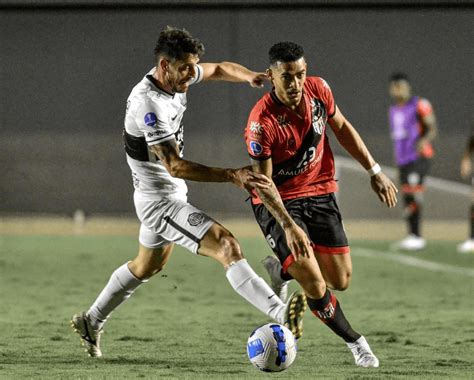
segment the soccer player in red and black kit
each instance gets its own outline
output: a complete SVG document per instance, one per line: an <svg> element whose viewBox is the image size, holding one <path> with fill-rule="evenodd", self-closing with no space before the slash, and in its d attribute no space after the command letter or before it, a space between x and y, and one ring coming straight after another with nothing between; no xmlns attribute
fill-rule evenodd
<svg viewBox="0 0 474 380"><path fill-rule="evenodd" d="M391 208L397 203L396 187L381 171L380 167L372 157L358 133L343 115L335 103L330 87L321 77L306 77L307 66L302 47L292 42L279 42L269 50L270 67L266 72L273 85L273 89L257 102L250 114L245 136L254 171L264 174L273 179L272 187L253 193L252 206L257 221L269 244L278 258L270 257L265 260L264 264L272 279L272 284L277 288L292 278L298 281L306 293L308 305L312 313L344 340L353 353L356 365L364 367L378 367L379 362L362 335L353 330L343 313L340 305L331 289L344 290L349 286L352 267L349 247L334 194L337 190L333 157L326 134L326 122L330 125L340 143L369 173L372 187L381 200Z"/></svg>

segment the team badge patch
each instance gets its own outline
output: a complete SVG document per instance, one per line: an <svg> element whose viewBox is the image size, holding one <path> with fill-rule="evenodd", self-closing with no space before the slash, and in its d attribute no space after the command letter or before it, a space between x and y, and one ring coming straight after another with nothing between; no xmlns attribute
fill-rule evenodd
<svg viewBox="0 0 474 380"><path fill-rule="evenodd" d="M192 226L197 226L203 223L205 216L204 218L204 214L196 212L192 213L188 216L188 223Z"/></svg>
<svg viewBox="0 0 474 380"><path fill-rule="evenodd" d="M250 141L250 148L253 154L256 156L260 155L262 153L263 149L260 143L259 143L255 141Z"/></svg>
<svg viewBox="0 0 474 380"><path fill-rule="evenodd" d="M148 113L144 116L144 121L146 125L153 128L157 126L158 120L156 114L152 112Z"/></svg>

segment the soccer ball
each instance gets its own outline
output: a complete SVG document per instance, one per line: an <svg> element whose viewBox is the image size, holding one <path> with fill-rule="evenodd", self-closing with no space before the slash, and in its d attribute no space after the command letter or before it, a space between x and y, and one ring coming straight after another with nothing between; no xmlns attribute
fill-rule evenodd
<svg viewBox="0 0 474 380"><path fill-rule="evenodd" d="M248 339L247 344L247 354L252 364L261 371L270 372L279 372L288 368L294 361L296 357L297 349L295 338L290 330L284 326L276 323L269 323L254 330Z"/></svg>

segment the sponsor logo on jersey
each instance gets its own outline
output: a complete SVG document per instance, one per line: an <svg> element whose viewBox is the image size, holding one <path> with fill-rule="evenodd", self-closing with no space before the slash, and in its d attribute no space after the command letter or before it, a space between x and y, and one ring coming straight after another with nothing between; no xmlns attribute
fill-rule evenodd
<svg viewBox="0 0 474 380"><path fill-rule="evenodd" d="M252 121L249 129L251 133L255 136L259 136L262 134L263 128L258 122Z"/></svg>
<svg viewBox="0 0 474 380"><path fill-rule="evenodd" d="M197 212L193 212L195 213L191 213L188 217L188 223L192 226L197 226L203 223L204 221L204 214Z"/></svg>
<svg viewBox="0 0 474 380"><path fill-rule="evenodd" d="M256 141L250 141L250 148L252 152L255 156L262 154L263 150L263 149L260 143Z"/></svg>
<svg viewBox="0 0 474 380"><path fill-rule="evenodd" d="M316 157L316 147L311 147L305 153L301 161L297 164L295 168L289 169L283 169L279 170L277 174L279 175L292 176L296 176L306 172L313 168L317 163L321 161L323 153L322 149Z"/></svg>
<svg viewBox="0 0 474 380"><path fill-rule="evenodd" d="M151 132L147 132L147 136L148 138L157 137L159 136L167 133L167 131L163 130L156 130L158 131Z"/></svg>
<svg viewBox="0 0 474 380"><path fill-rule="evenodd" d="M148 113L144 116L144 121L146 125L153 128L157 127L158 121L156 114L152 112Z"/></svg>

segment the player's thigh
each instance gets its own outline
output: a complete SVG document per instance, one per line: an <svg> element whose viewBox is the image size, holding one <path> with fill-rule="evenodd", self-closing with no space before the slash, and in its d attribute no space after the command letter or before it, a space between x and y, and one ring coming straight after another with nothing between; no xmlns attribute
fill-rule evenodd
<svg viewBox="0 0 474 380"><path fill-rule="evenodd" d="M420 198L425 190L424 184L424 180L429 171L431 164L430 160L425 158L420 158L415 161L409 163L400 167L399 168L399 175L403 194L413 195Z"/></svg>
<svg viewBox="0 0 474 380"><path fill-rule="evenodd" d="M335 289L342 290L346 289L349 284L352 271L352 264L350 255L350 251L341 216L334 194L325 194L327 195L306 198L304 206L304 219L312 244L315 255L323 275L329 286Z"/></svg>
<svg viewBox="0 0 474 380"><path fill-rule="evenodd" d="M323 297L326 291L326 283L318 263L314 255L310 255L310 257L305 257L293 262L288 266L287 271L301 286L308 297L314 299L319 299Z"/></svg>
<svg viewBox="0 0 474 380"><path fill-rule="evenodd" d="M352 273L352 262L350 253L341 253L339 254L335 253L329 254L315 251L315 256L328 286L336 290L346 290L350 284Z"/></svg>
<svg viewBox="0 0 474 380"><path fill-rule="evenodd" d="M281 263L284 271L286 272L289 267L294 261L294 257L288 246L285 233L281 226L274 217L263 204L251 205L257 222L268 244ZM302 222L301 217L302 207L298 204L298 200L284 201L286 210L292 219L308 234L305 224Z"/></svg>

